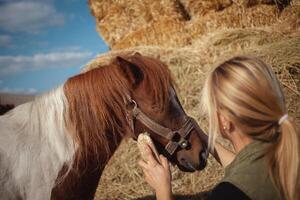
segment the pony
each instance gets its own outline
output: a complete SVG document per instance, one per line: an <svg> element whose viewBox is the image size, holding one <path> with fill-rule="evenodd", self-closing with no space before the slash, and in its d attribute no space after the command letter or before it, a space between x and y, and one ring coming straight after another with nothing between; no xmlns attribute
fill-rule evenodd
<svg viewBox="0 0 300 200"><path fill-rule="evenodd" d="M136 138L141 132L149 132L158 148L159 152L168 155L169 160L178 166L181 170L190 172L203 169L206 163L206 149L201 137L202 131L185 113L177 97L170 71L160 60L136 54L117 56L108 64L70 78L62 85L45 94L38 96L32 101L18 106L0 117L0 200L12 199L45 200L49 199L56 200L86 200L93 199L102 172L105 166L123 139L131 137ZM166 138L161 132L166 131L171 131Z"/></svg>

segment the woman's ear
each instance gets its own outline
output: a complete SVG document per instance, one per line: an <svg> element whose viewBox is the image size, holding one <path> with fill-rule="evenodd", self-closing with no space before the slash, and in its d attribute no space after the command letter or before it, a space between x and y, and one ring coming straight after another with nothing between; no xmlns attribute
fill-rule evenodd
<svg viewBox="0 0 300 200"><path fill-rule="evenodd" d="M234 130L235 129L233 124L228 118L223 115L219 113L218 115L219 119L220 127L221 131L220 129L221 134L227 138L231 136L230 135Z"/></svg>
<svg viewBox="0 0 300 200"><path fill-rule="evenodd" d="M220 123L221 128L226 129L228 129L230 125L229 126L229 122L226 117L219 113L219 117Z"/></svg>
<svg viewBox="0 0 300 200"><path fill-rule="evenodd" d="M139 66L138 66L134 63L130 61L129 60L119 56L116 57L116 62L119 67L121 71L128 80L133 86L137 86L143 79L144 77L143 73L140 68Z"/></svg>

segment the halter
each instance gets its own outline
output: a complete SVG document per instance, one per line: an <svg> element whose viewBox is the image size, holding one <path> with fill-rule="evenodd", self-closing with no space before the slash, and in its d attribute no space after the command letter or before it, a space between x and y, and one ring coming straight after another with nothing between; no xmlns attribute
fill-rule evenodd
<svg viewBox="0 0 300 200"><path fill-rule="evenodd" d="M134 133L134 119L138 120L139 121L148 128L156 134L168 140L169 141L167 145L166 144L165 149L168 153L171 157L177 149L179 147L183 149L187 149L190 145L187 139L187 138L192 130L198 127L194 125L197 124L194 119L188 116L185 121L182 127L177 130L172 130L157 123L151 119L139 109L137 104L134 100L130 99L129 101L130 103L129 108L126 109L129 111L127 114L127 119L129 122L131 126L132 132L133 130L132 138L137 141L137 137Z"/></svg>

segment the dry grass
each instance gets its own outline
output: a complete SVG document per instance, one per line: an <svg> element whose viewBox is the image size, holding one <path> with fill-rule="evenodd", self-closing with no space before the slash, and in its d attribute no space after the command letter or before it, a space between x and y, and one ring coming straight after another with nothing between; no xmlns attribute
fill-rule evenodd
<svg viewBox="0 0 300 200"><path fill-rule="evenodd" d="M147 8L141 8L140 1L105 1L95 0L90 2L97 18L97 28L106 41L114 50L91 61L83 71L106 64L116 55L137 51L145 55L159 58L169 66L178 85L177 92L186 112L196 118L203 129L207 129L206 119L201 114L199 103L199 96L207 73L219 63L235 55L247 54L259 57L273 67L284 89L289 112L300 124L300 105L298 101L300 95L300 0L292 0L292 6L287 7L280 15L275 5L265 5L266 0L249 1L241 0L216 0L210 1L180 0L187 12L192 18L187 21L174 5L177 1L166 0L150 2ZM136 145L131 139L123 142L106 167L101 179L96 195L96 200L113 199L154 199L152 190L144 181L141 169L137 166L137 161L140 157ZM209 159L208 167L203 171L191 174L181 172L176 168L172 168L174 192L185 196L177 196L177 199L199 199L222 178L223 170L213 159ZM112 13L107 12L112 5L122 5L128 8L120 8ZM129 15L126 9L133 9ZM104 13L99 13L102 8ZM227 144L226 141L220 141Z"/></svg>

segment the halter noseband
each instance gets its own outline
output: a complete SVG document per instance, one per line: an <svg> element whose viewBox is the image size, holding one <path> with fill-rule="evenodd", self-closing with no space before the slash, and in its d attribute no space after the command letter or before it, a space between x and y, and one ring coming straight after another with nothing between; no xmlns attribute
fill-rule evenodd
<svg viewBox="0 0 300 200"><path fill-rule="evenodd" d="M134 133L134 119L138 120L139 121L148 128L156 134L168 140L169 141L167 145L165 146L165 150L168 152L169 156L172 156L178 147L184 149L188 148L189 144L190 143L186 140L192 130L195 128L196 123L194 119L188 116L182 127L177 130L174 131L157 123L151 119L146 115L139 109L137 103L133 100L131 99L129 100L130 104L130 108L126 109L130 112L127 113L127 119L129 122L131 126L132 132L133 130L132 138L136 141L137 137Z"/></svg>

